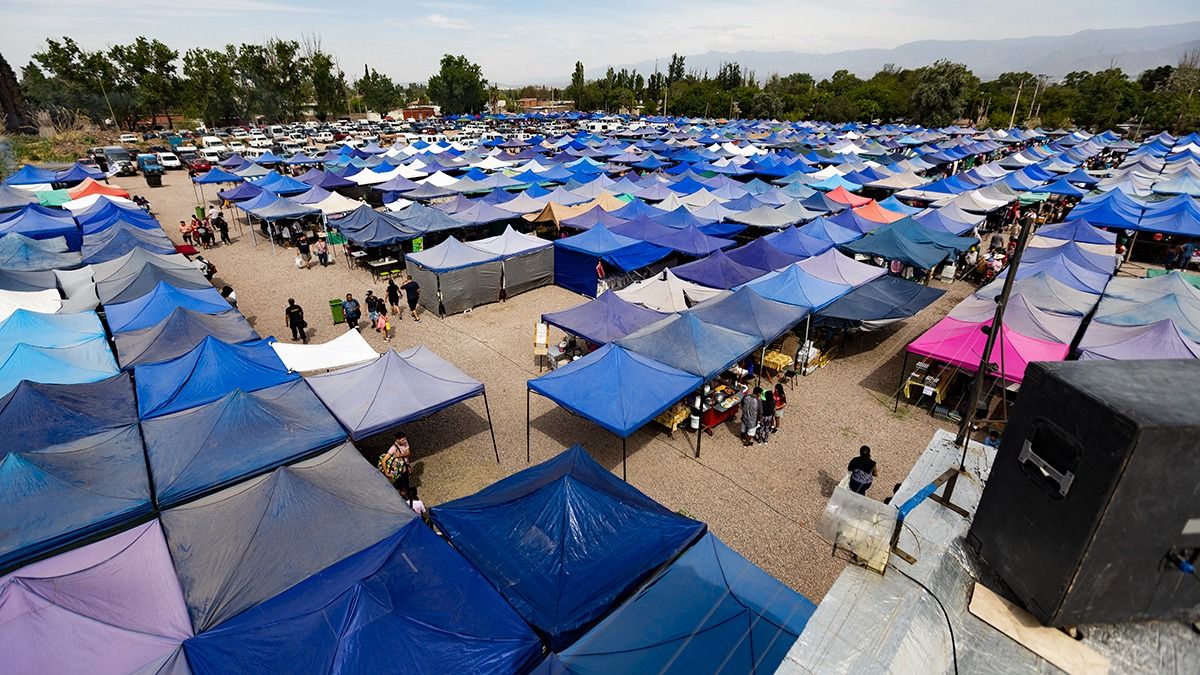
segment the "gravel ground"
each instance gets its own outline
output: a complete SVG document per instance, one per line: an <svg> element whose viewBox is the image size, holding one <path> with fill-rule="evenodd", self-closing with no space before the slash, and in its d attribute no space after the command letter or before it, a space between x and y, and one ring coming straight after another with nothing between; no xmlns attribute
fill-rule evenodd
<svg viewBox="0 0 1200 675"><path fill-rule="evenodd" d="M695 436L680 430L672 436L652 423L628 440L628 480L671 509L682 510L703 521L729 545L813 601L820 601L843 567L815 531L815 523L847 462L864 442L872 447L881 472L870 495L881 500L904 478L940 422L916 408L892 412L891 400L901 372L902 349L972 290L961 281L925 312L888 330L853 337L829 365L800 380L791 392L783 429L767 444L744 449L731 429L722 428L703 440L701 460L692 457ZM428 314L420 324L402 320L390 345L372 330L363 333L378 350L425 345L486 384L501 462L493 458L483 399L475 399L405 428L413 447L421 496L431 506L472 493L525 466L525 381L539 374L532 352L533 328L541 313L577 306L584 298L557 287L546 287L442 320ZM341 334L345 326L332 326L326 303L351 291L360 300L367 290L384 291L363 269L349 269L340 255L330 268L295 269L292 251L273 252L263 240L253 247L248 230L233 226L234 244L203 253L219 267L215 285L231 285L237 292L240 308L261 335L291 340L283 319L287 298L293 297L306 309L311 342L324 342ZM611 434L535 395L532 400L532 462L544 461L572 443L583 443L599 462L620 474L621 442ZM186 172L169 172L162 188L148 189L140 178L121 178L115 182L148 198L169 235L178 241L178 220L188 217L196 203Z"/></svg>

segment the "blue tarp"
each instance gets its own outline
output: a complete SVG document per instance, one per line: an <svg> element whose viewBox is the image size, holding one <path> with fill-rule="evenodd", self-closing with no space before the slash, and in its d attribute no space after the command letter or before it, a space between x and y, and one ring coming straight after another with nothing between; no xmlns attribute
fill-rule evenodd
<svg viewBox="0 0 1200 675"><path fill-rule="evenodd" d="M113 334L153 327L166 318L178 307L206 314L213 314L228 311L231 307L215 288L198 289L194 290L176 288L166 283L159 283L152 292L128 302L106 305L105 310L108 325Z"/></svg>
<svg viewBox="0 0 1200 675"><path fill-rule="evenodd" d="M61 209L42 206L38 204L30 204L19 209L0 214L0 236L10 233L18 233L34 239L47 239L61 236L66 239L69 250L76 251L80 248L82 235L70 212Z"/></svg>
<svg viewBox="0 0 1200 675"><path fill-rule="evenodd" d="M736 291L713 298L692 308L689 312L705 322L757 337L765 344L769 344L803 320L810 310L796 305L782 303L767 299L745 286Z"/></svg>
<svg viewBox="0 0 1200 675"><path fill-rule="evenodd" d="M382 673L386 672L523 673L541 657L541 641L477 570L421 522L411 522L390 537L319 572L282 593L220 625L186 641L184 647L192 673Z"/></svg>
<svg viewBox="0 0 1200 675"><path fill-rule="evenodd" d="M610 343L597 350L550 373L528 382L529 388L623 438L628 436L702 384L700 378Z"/></svg>
<svg viewBox="0 0 1200 675"><path fill-rule="evenodd" d="M892 276L882 276L853 290L820 310L818 314L818 324L857 327L865 322L888 322L911 317L941 297L946 291Z"/></svg>
<svg viewBox="0 0 1200 675"><path fill-rule="evenodd" d="M389 349L379 358L365 364L306 378L315 393L356 441L411 421L426 417L452 405L484 394L484 385L466 374L425 347L419 346L399 353Z"/></svg>
<svg viewBox="0 0 1200 675"><path fill-rule="evenodd" d="M212 402L237 389L250 392L299 378L297 374L290 373L266 340L230 345L210 336L182 355L171 360L135 366L134 373L140 418L144 420Z"/></svg>
<svg viewBox="0 0 1200 675"><path fill-rule="evenodd" d="M718 251L705 258L673 268L672 271L680 278L713 288L728 289L744 284L763 275L765 270L745 265L735 261L722 251Z"/></svg>
<svg viewBox="0 0 1200 675"><path fill-rule="evenodd" d="M556 673L707 673L768 675L775 672L815 611L815 605L742 557L709 533L694 544L689 550L570 647L550 657L552 662L535 671L541 675Z"/></svg>
<svg viewBox="0 0 1200 675"><path fill-rule="evenodd" d="M18 450L5 446L0 452L0 514L0 571L16 566L31 558L150 513L152 508L141 438L137 424L131 424L51 446ZM31 411L40 416L46 411ZM6 436L13 431L5 429Z"/></svg>
<svg viewBox="0 0 1200 675"><path fill-rule="evenodd" d="M286 590L326 568L393 535L416 516L377 469L370 465L348 442L311 459L286 466L205 497L164 511L160 516L193 626L199 635Z"/></svg>
<svg viewBox="0 0 1200 675"><path fill-rule="evenodd" d="M564 649L660 565L673 559L706 530L704 524L673 513L615 476L591 459L578 444L553 459L510 476L473 495L432 508L432 519L457 549L483 573L525 620L544 635L552 649Z"/></svg>
<svg viewBox="0 0 1200 675"><path fill-rule="evenodd" d="M148 461L158 504L165 508L346 441L346 433L302 380L295 380L249 393L238 388L212 403L143 421L142 427Z"/></svg>
<svg viewBox="0 0 1200 675"><path fill-rule="evenodd" d="M611 291L607 291L595 299L566 310L541 315L542 321L596 344L604 344L620 338L649 324L662 319L668 315L625 301Z"/></svg>
<svg viewBox="0 0 1200 675"><path fill-rule="evenodd" d="M680 370L699 376L705 380L711 380L760 346L763 342L760 338L737 331L707 323L690 313L683 313L650 325L619 340L615 344Z"/></svg>
<svg viewBox="0 0 1200 675"><path fill-rule="evenodd" d="M5 396L0 397L0 427L6 435L5 450L13 452L30 452L132 424L137 420L129 374L122 374L107 379L81 384L44 384L25 380Z"/></svg>

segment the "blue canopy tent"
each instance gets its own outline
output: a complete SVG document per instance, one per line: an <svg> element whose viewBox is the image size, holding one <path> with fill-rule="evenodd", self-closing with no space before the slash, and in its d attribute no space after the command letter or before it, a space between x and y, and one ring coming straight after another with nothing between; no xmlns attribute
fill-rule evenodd
<svg viewBox="0 0 1200 675"><path fill-rule="evenodd" d="M552 649L565 649L659 566L672 560L706 530L704 524L673 513L597 464L578 444L550 460L514 474L473 495L434 507L431 518L457 549L481 571L528 623L544 636Z"/></svg>
<svg viewBox="0 0 1200 675"><path fill-rule="evenodd" d="M1144 204L1125 194L1122 190L1114 189L1097 197L1086 197L1075 206L1066 216L1066 220L1073 220L1083 218L1093 225L1113 227L1124 229L1136 229L1144 211Z"/></svg>
<svg viewBox="0 0 1200 675"><path fill-rule="evenodd" d="M953 236L928 230L909 217L882 227L862 239L845 244L842 248L855 253L880 257L886 260L896 260L923 270L931 270L946 259L979 243L977 239Z"/></svg>
<svg viewBox="0 0 1200 675"><path fill-rule="evenodd" d="M642 241L649 241L678 232L678 230L645 216L637 216L627 221L608 228L615 234Z"/></svg>
<svg viewBox="0 0 1200 675"><path fill-rule="evenodd" d="M144 420L210 403L237 389L251 392L300 378L298 374L290 373L267 341L262 340L237 344L229 344L209 335L189 351L171 360L138 365L134 369L140 419Z"/></svg>
<svg viewBox="0 0 1200 675"><path fill-rule="evenodd" d="M400 352L388 350L377 359L367 363L324 374L308 376L306 380L320 399L356 442L409 422L425 418L451 406L477 396L483 396L495 453L499 462L485 386L425 347L419 346Z"/></svg>
<svg viewBox="0 0 1200 675"><path fill-rule="evenodd" d="M16 210L0 214L0 237L10 233L18 233L34 239L49 239L57 237L65 237L69 251L78 251L82 242L82 235L76 222L70 212L61 209L42 206L38 204L30 204Z"/></svg>
<svg viewBox="0 0 1200 675"><path fill-rule="evenodd" d="M38 199L34 193L25 190L4 185L0 185L0 212L19 209L30 204L38 203Z"/></svg>
<svg viewBox="0 0 1200 675"><path fill-rule="evenodd" d="M80 224L83 237L93 235L115 226L120 226L145 230L162 231L161 223L140 209L125 209L114 205L111 210L98 211L96 216L88 220L82 220L77 215L77 220Z"/></svg>
<svg viewBox="0 0 1200 675"><path fill-rule="evenodd" d="M775 246L769 236L754 240L738 248L728 251L729 258L735 262L767 272L780 269L809 256L807 255L796 255L786 252ZM799 237L805 237L794 228L788 228L776 234L792 233L791 239L784 239L784 243L802 244Z"/></svg>
<svg viewBox="0 0 1200 675"><path fill-rule="evenodd" d="M124 266L122 270L130 270L125 273L116 273L102 277L96 282L96 295L100 302L107 305L131 301L153 291L159 283L166 283L180 289L205 289L213 286L184 256L159 257L159 255L138 247L119 260L108 261L114 265L119 265L122 260L130 262L136 255L142 262L140 269L135 269L137 262ZM176 263L174 258L178 258L181 263Z"/></svg>
<svg viewBox="0 0 1200 675"><path fill-rule="evenodd" d="M229 344L241 343L260 339L258 335L239 311L233 309L215 314L207 314L177 307L165 318L154 326L140 330L117 333L114 337L118 359L122 368L126 370L143 363L151 363L169 360L185 354L209 336Z"/></svg>
<svg viewBox="0 0 1200 675"><path fill-rule="evenodd" d="M800 323L809 313L808 309L796 305L777 302L763 297L746 286L735 291L722 294L691 308L689 312L702 321L759 338L764 348L776 339Z"/></svg>
<svg viewBox="0 0 1200 675"><path fill-rule="evenodd" d="M596 297L604 263L622 272L630 272L650 265L670 255L670 249L616 234L600 224L583 233L555 241L555 259L554 264L555 284L590 297Z"/></svg>
<svg viewBox="0 0 1200 675"><path fill-rule="evenodd" d="M1036 188L1037 192L1069 197L1082 198L1087 192L1071 184L1065 177L1044 186Z"/></svg>
<svg viewBox="0 0 1200 675"><path fill-rule="evenodd" d="M94 311L90 311L62 314L51 314L21 309L17 309L6 318L0 321L0 357L6 357L10 350L21 344L29 344L41 347L68 347L81 344L99 338L104 338L106 334L98 316Z"/></svg>
<svg viewBox="0 0 1200 675"><path fill-rule="evenodd" d="M52 170L37 167L30 164L25 164L5 179L4 184L9 186L24 185L34 185L51 184L55 182L56 176L56 172Z"/></svg>
<svg viewBox="0 0 1200 675"><path fill-rule="evenodd" d="M53 445L35 448L10 448L7 443L0 451L0 500L5 506L0 512L0 572L19 566L34 557L41 556L58 548L104 532L151 513L152 507L141 437L136 422ZM39 416L51 411L29 410Z"/></svg>
<svg viewBox="0 0 1200 675"><path fill-rule="evenodd" d="M817 314L816 323L822 325L869 330L881 327L902 319L909 318L924 309L944 295L945 291L892 276L883 276L854 289L821 309Z"/></svg>
<svg viewBox="0 0 1200 675"><path fill-rule="evenodd" d="M682 279L713 288L728 289L744 284L765 274L765 270L745 265L735 261L722 251L718 251L702 259L673 268L673 272Z"/></svg>
<svg viewBox="0 0 1200 675"><path fill-rule="evenodd" d="M888 210L905 215L915 215L919 213L924 209L907 205L902 202L894 195L878 202L879 206Z"/></svg>
<svg viewBox="0 0 1200 675"><path fill-rule="evenodd" d="M758 337L703 321L692 313L685 312L652 324L617 341L620 346L680 370L699 376L708 382L762 345L762 340Z"/></svg>
<svg viewBox="0 0 1200 675"><path fill-rule="evenodd" d="M304 381L295 380L252 392L236 389L211 403L142 421L142 430L157 502L162 509L228 486L244 479L332 447L347 440L345 432Z"/></svg>
<svg viewBox="0 0 1200 675"><path fill-rule="evenodd" d="M374 210L368 204L364 204L348 214L338 219L329 219L328 224L334 227L348 240L364 248L384 246L410 240L420 236L423 232L406 224L401 218L395 215Z"/></svg>
<svg viewBox="0 0 1200 675"><path fill-rule="evenodd" d="M81 250L82 261L86 264L103 263L123 256L135 249L143 249L149 252L165 255L177 253L175 246L161 229L151 230L121 224L115 225L95 234L84 235Z"/></svg>
<svg viewBox="0 0 1200 675"><path fill-rule="evenodd" d="M814 256L832 248L835 244L831 241L824 239L819 239L803 232L801 228L791 227L768 235L762 238L776 249L784 253L794 256L798 259Z"/></svg>
<svg viewBox="0 0 1200 675"><path fill-rule="evenodd" d="M581 230L586 230L598 225L603 225L610 228L625 223L627 219L617 216L598 205L579 215L565 219L560 222L560 226ZM621 211L629 207L622 207Z"/></svg>
<svg viewBox="0 0 1200 675"><path fill-rule="evenodd" d="M1116 233L1109 232L1095 227L1083 218L1064 222L1060 224L1044 226L1037 231L1037 236L1060 240L1074 241L1078 243L1089 244L1102 244L1115 245L1117 238Z"/></svg>
<svg viewBox="0 0 1200 675"><path fill-rule="evenodd" d="M307 460L282 467L196 500L163 511L160 516L193 626L201 634L278 594L326 568L393 535L416 516L380 472L368 463L351 444L347 443Z"/></svg>
<svg viewBox="0 0 1200 675"><path fill-rule="evenodd" d="M220 191L217 193L220 198L226 201L234 203L246 201L258 197L267 191L253 183L247 182L243 182L235 187L227 190Z"/></svg>
<svg viewBox="0 0 1200 675"><path fill-rule="evenodd" d="M242 183L245 179L235 174L225 171L220 168L215 168L192 178L192 183L200 184Z"/></svg>
<svg viewBox="0 0 1200 675"><path fill-rule="evenodd" d="M614 291L606 291L598 297L575 307L557 312L544 314L540 317L542 321L598 345L602 345L625 336L656 321L666 318L666 314L643 307L621 299Z"/></svg>
<svg viewBox="0 0 1200 675"><path fill-rule="evenodd" d="M827 218L818 218L798 228L799 232L819 240L827 241L835 245L841 245L862 237L863 233L842 226Z"/></svg>
<svg viewBox="0 0 1200 675"><path fill-rule="evenodd" d="M112 353L103 335L63 347L46 347L22 342L11 346L0 354L0 395L7 394L18 386L22 380L51 384L78 384L106 379L118 372Z"/></svg>
<svg viewBox="0 0 1200 675"><path fill-rule="evenodd" d="M160 282L151 292L134 300L105 306L106 319L110 330L114 334L153 327L170 315L175 308L180 307L207 314L215 314L229 310L231 306L214 287L193 290L176 288L167 283Z"/></svg>
<svg viewBox="0 0 1200 675"><path fill-rule="evenodd" d="M6 433L5 449L12 452L31 452L53 445L64 443L136 423L137 418L130 378L126 372L106 379L88 383L70 384L47 384L26 380L21 382L9 393L0 397L0 426Z"/></svg>
<svg viewBox="0 0 1200 675"><path fill-rule="evenodd" d="M839 284L816 277L794 264L780 271L767 275L745 286L767 299L806 308L815 311L848 293L852 287L847 284Z"/></svg>
<svg viewBox="0 0 1200 675"><path fill-rule="evenodd" d="M322 570L269 600L183 643L192 672L199 675L235 672L322 673L379 673L393 671L473 673L525 673L542 655L541 641L476 569L424 524L413 520L389 537Z"/></svg>
<svg viewBox="0 0 1200 675"><path fill-rule="evenodd" d="M564 408L601 426L622 439L622 477L625 478L626 438L702 384L700 378L638 354L610 342L594 352L527 383L527 462L530 456L530 392L535 392L554 401Z"/></svg>
<svg viewBox="0 0 1200 675"><path fill-rule="evenodd" d="M540 675L570 675L590 673L729 673L767 675L775 672L815 611L817 606L756 566L708 533L574 644L553 654L534 672Z"/></svg>
<svg viewBox="0 0 1200 675"><path fill-rule="evenodd" d="M652 239L652 243L668 248L687 256L696 257L705 256L714 252L732 247L736 244L731 240L708 235L692 224L682 228Z"/></svg>

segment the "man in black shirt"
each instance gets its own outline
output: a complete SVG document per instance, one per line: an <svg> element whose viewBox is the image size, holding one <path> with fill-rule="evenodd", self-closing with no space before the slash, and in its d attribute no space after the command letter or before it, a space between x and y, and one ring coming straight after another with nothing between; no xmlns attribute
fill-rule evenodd
<svg viewBox="0 0 1200 675"><path fill-rule="evenodd" d="M306 331L307 324L304 318L304 312L301 306L297 305L294 299L288 298L288 306L285 310L285 322L291 330L293 341L300 339L306 344L308 343Z"/></svg>
<svg viewBox="0 0 1200 675"><path fill-rule="evenodd" d="M849 488L853 492L864 495L873 483L874 477L878 475L877 464L871 457L871 450L868 446L864 445L860 447L859 455L850 461L847 469L850 473Z"/></svg>
<svg viewBox="0 0 1200 675"><path fill-rule="evenodd" d="M420 322L416 309L418 303L420 286L415 280L408 276L401 288L405 293L407 302L411 315L415 322Z"/></svg>

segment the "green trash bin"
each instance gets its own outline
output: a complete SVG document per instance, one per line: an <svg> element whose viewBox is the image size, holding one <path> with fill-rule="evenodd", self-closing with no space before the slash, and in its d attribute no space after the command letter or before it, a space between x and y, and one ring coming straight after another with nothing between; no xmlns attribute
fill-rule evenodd
<svg viewBox="0 0 1200 675"><path fill-rule="evenodd" d="M330 306L330 310L333 322L334 325L344 323L345 319L342 306L342 299L331 299L329 302Z"/></svg>

